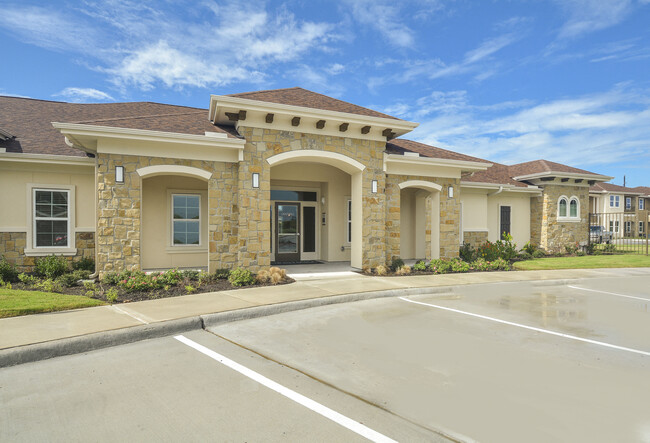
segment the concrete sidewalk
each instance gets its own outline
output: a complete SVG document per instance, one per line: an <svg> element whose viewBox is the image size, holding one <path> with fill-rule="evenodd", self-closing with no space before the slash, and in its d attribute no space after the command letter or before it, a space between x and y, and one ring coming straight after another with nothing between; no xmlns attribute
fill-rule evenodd
<svg viewBox="0 0 650 443"><path fill-rule="evenodd" d="M200 316L241 311L252 312L247 308L268 307L265 316L278 310L277 305L300 301L293 309L302 309L323 304L348 301L390 295L405 290L424 292L429 288L441 288L461 285L502 282L579 279L619 275L623 272L633 275L650 275L650 268L630 269L567 270L498 272L394 277L370 277L358 274L297 278L295 284L261 287L191 295L108 306L0 319L0 353L40 344L111 331L151 331L157 325L173 324L176 329L182 320L196 319L195 325L201 325Z"/></svg>

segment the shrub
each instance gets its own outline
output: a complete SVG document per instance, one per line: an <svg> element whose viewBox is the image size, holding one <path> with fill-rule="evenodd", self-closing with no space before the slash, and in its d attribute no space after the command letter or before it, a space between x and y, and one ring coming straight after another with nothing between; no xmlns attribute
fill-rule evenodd
<svg viewBox="0 0 650 443"><path fill-rule="evenodd" d="M201 286L212 281L212 275L207 272L201 271L200 271L197 277L197 281L199 286Z"/></svg>
<svg viewBox="0 0 650 443"><path fill-rule="evenodd" d="M52 255L41 258L35 260L35 272L39 275L47 277L49 279L53 279L69 271L69 266L67 261L64 257Z"/></svg>
<svg viewBox="0 0 650 443"><path fill-rule="evenodd" d="M577 251L576 254L578 256L583 256L587 255L585 251Z"/></svg>
<svg viewBox="0 0 650 443"><path fill-rule="evenodd" d="M75 281L84 280L88 279L91 273L90 271L86 270L76 270L71 273L75 277Z"/></svg>
<svg viewBox="0 0 650 443"><path fill-rule="evenodd" d="M170 269L172 270L163 271L157 274L150 274L152 281L156 281L161 285L175 285L179 283L183 278L182 272L177 269Z"/></svg>
<svg viewBox="0 0 650 443"><path fill-rule="evenodd" d="M78 260L72 262L72 270L79 270L88 271L92 274L95 270L95 262L93 258L87 257L83 257Z"/></svg>
<svg viewBox="0 0 650 443"><path fill-rule="evenodd" d="M520 253L518 257L522 260L529 260L533 258L533 255L529 253L522 250L523 252Z"/></svg>
<svg viewBox="0 0 650 443"><path fill-rule="evenodd" d="M470 243L464 242L462 246L460 247L459 252L459 256L463 261L467 262L471 262L475 260L477 256L477 252L476 250Z"/></svg>
<svg viewBox="0 0 650 443"><path fill-rule="evenodd" d="M482 258L479 258L470 264L470 268L477 271L487 271L491 270L491 262L489 262Z"/></svg>
<svg viewBox="0 0 650 443"><path fill-rule="evenodd" d="M590 242L587 246L585 252L590 255L594 254L595 248L595 244Z"/></svg>
<svg viewBox="0 0 650 443"><path fill-rule="evenodd" d="M565 245L565 249L568 254L575 254L579 249L579 245L576 241L576 243L573 243Z"/></svg>
<svg viewBox="0 0 650 443"><path fill-rule="evenodd" d="M251 285L255 283L255 278L251 271L241 268L237 268L230 272L228 277L228 281L234 286L238 287Z"/></svg>
<svg viewBox="0 0 650 443"><path fill-rule="evenodd" d="M501 258L499 258L491 263L491 269L494 270L510 270L511 266L509 262Z"/></svg>
<svg viewBox="0 0 650 443"><path fill-rule="evenodd" d="M147 275L140 271L128 271L120 273L120 279L116 284L126 292L148 291L165 286L161 279L158 279L159 273L153 277Z"/></svg>
<svg viewBox="0 0 650 443"><path fill-rule="evenodd" d="M537 249L536 245L528 241L521 250L532 256L535 252Z"/></svg>
<svg viewBox="0 0 650 443"><path fill-rule="evenodd" d="M435 274L444 274L450 272L452 266L450 262L443 259L433 259L429 264L429 270Z"/></svg>
<svg viewBox="0 0 650 443"><path fill-rule="evenodd" d="M540 249L536 249L533 253L533 258L542 258L546 257L546 253L542 250Z"/></svg>
<svg viewBox="0 0 650 443"><path fill-rule="evenodd" d="M196 288L191 285L186 285L185 288L186 292L190 294L196 291Z"/></svg>
<svg viewBox="0 0 650 443"><path fill-rule="evenodd" d="M11 282L16 281L18 276L18 272L13 264L9 262L3 257L0 261L0 278L5 282Z"/></svg>
<svg viewBox="0 0 650 443"><path fill-rule="evenodd" d="M85 281L83 284L85 290L93 292L93 293L97 291L97 287L94 282L90 281Z"/></svg>
<svg viewBox="0 0 650 443"><path fill-rule="evenodd" d="M616 252L616 247L614 244L610 243L603 246L602 252L608 253L612 253Z"/></svg>
<svg viewBox="0 0 650 443"><path fill-rule="evenodd" d="M58 282L52 279L48 279L38 282L34 284L34 288L45 292L49 292L62 293L63 289L62 285Z"/></svg>
<svg viewBox="0 0 650 443"><path fill-rule="evenodd" d="M488 261L493 261L499 258L499 250L498 245L489 241L486 242L479 246L477 252L477 258L482 258Z"/></svg>
<svg viewBox="0 0 650 443"><path fill-rule="evenodd" d="M23 273L18 274L18 280L24 284L28 286L32 286L36 284L38 280L35 276Z"/></svg>
<svg viewBox="0 0 650 443"><path fill-rule="evenodd" d="M75 286L78 280L73 273L66 273L56 278L56 281L65 287L70 287Z"/></svg>
<svg viewBox="0 0 650 443"><path fill-rule="evenodd" d="M415 271L421 272L422 271L426 271L427 267L426 262L422 260L419 260L414 264L413 269Z"/></svg>
<svg viewBox="0 0 650 443"><path fill-rule="evenodd" d="M404 266L404 262L401 258L397 257L395 259L394 257L390 265L390 271L394 273L399 269Z"/></svg>
<svg viewBox="0 0 650 443"><path fill-rule="evenodd" d="M118 299L119 294L116 288L111 288L106 291L105 296L107 301L112 304Z"/></svg>
<svg viewBox="0 0 650 443"><path fill-rule="evenodd" d="M514 259L517 255L517 250L516 245L513 241L512 235L508 233L504 233L501 240L497 241L496 243L499 254L498 256L506 260L510 260Z"/></svg>
<svg viewBox="0 0 650 443"><path fill-rule="evenodd" d="M283 280L286 276L286 270L278 267L271 267L268 271L272 274L270 275L276 274L276 273L280 275Z"/></svg>
<svg viewBox="0 0 650 443"><path fill-rule="evenodd" d="M0 288L9 289L9 290L13 288L12 287L11 283L7 282L5 282L0 276Z"/></svg>
<svg viewBox="0 0 650 443"><path fill-rule="evenodd" d="M117 285L120 279L120 275L118 273L114 272L108 272L103 276L102 281L103 282L110 285Z"/></svg>
<svg viewBox="0 0 650 443"><path fill-rule="evenodd" d="M202 271L192 270L182 270L184 271L180 271L180 275L183 280L189 280L194 281L198 280L199 276Z"/></svg>
<svg viewBox="0 0 650 443"><path fill-rule="evenodd" d="M229 278L230 270L226 268L219 268L221 269L217 269L214 275L216 279L220 280L224 280Z"/></svg>
<svg viewBox="0 0 650 443"><path fill-rule="evenodd" d="M461 273L468 272L470 269L470 264L460 259L450 260L450 268L451 272Z"/></svg>
<svg viewBox="0 0 650 443"><path fill-rule="evenodd" d="M258 272L256 279L256 280L261 283L268 283L271 279L271 273L267 270L263 269Z"/></svg>
<svg viewBox="0 0 650 443"><path fill-rule="evenodd" d="M384 265L379 265L375 268L375 272L378 276L382 276L387 275L388 272L388 268Z"/></svg>
<svg viewBox="0 0 650 443"><path fill-rule="evenodd" d="M407 275L411 274L411 267L407 265L404 265L397 269L396 274L399 275Z"/></svg>

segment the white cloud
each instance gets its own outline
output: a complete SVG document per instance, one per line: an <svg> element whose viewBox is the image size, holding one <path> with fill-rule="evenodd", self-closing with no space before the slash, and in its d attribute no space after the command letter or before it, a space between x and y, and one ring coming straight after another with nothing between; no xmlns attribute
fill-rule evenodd
<svg viewBox="0 0 650 443"><path fill-rule="evenodd" d="M414 139L490 160L509 164L543 158L571 165L587 167L591 165L598 169L608 168L615 163L625 162L650 164L650 94L650 90L633 90L630 85L619 85L610 91L534 104L529 101L504 102L485 106L471 104L466 91L436 92L417 101L418 107L409 114L417 117L421 124L411 135Z"/></svg>
<svg viewBox="0 0 650 443"><path fill-rule="evenodd" d="M17 6L1 8L3 19L0 26L9 30L22 41L49 49L61 50L83 55L85 64L95 70L109 74L112 82L121 89L131 84L146 90L161 84L169 88L196 87L217 87L240 81L259 82L265 77L263 68L297 60L314 49L325 50L329 41L336 40L332 25L296 19L294 15L283 9L267 13L265 2L256 1L242 2L233 1L195 3L182 14L178 14L178 5L170 3L137 2L129 0L107 0L98 2L88 1L78 8L61 11L51 7L35 7Z"/></svg>
<svg viewBox="0 0 650 443"><path fill-rule="evenodd" d="M396 2L388 0L346 0L344 2L349 9L354 19L359 23L372 29L382 35L382 37L395 46L409 48L413 46L415 40L413 31L400 19L401 13L400 2Z"/></svg>
<svg viewBox="0 0 650 443"><path fill-rule="evenodd" d="M558 4L565 12L568 18L560 30L558 36L560 39L580 37L585 34L604 29L618 24L626 18L632 9L632 4L631 0L555 0Z"/></svg>
<svg viewBox="0 0 650 443"><path fill-rule="evenodd" d="M114 98L105 92L91 88L68 87L52 96L58 97L57 96L63 97L72 102L81 103L96 101L114 101Z"/></svg>

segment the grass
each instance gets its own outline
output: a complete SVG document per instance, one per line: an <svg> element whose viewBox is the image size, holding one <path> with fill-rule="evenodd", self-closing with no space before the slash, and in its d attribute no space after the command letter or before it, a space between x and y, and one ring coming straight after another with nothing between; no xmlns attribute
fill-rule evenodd
<svg viewBox="0 0 650 443"><path fill-rule="evenodd" d="M650 256L642 255L629 255L598 255L567 257L553 257L536 259L518 262L514 263L514 268L518 270L541 270L564 269L580 269L603 268L642 267L650 267Z"/></svg>
<svg viewBox="0 0 650 443"><path fill-rule="evenodd" d="M11 317L38 313L59 311L80 308L96 306L105 304L102 301L82 296L32 291L15 290L2 288L0 291L0 318Z"/></svg>

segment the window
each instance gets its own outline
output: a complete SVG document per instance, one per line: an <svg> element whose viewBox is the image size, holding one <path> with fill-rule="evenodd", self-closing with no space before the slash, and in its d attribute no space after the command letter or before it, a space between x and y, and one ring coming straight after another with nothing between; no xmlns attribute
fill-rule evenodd
<svg viewBox="0 0 650 443"><path fill-rule="evenodd" d="M614 233L618 233L619 231L619 221L614 221L610 220L609 225L609 231Z"/></svg>
<svg viewBox="0 0 650 443"><path fill-rule="evenodd" d="M566 217L567 215L567 199L563 197L559 199L559 217Z"/></svg>
<svg viewBox="0 0 650 443"><path fill-rule="evenodd" d="M346 231L346 237L347 243L351 243L352 233L352 202L351 200L347 200L347 204L346 206L347 210L346 212L347 216Z"/></svg>
<svg viewBox="0 0 650 443"><path fill-rule="evenodd" d="M645 223L642 221L640 221L639 224L639 234L643 234L644 232L644 227Z"/></svg>
<svg viewBox="0 0 650 443"><path fill-rule="evenodd" d="M639 210L644 210L645 204L645 199L640 197L639 200L638 206Z"/></svg>
<svg viewBox="0 0 650 443"><path fill-rule="evenodd" d="M50 248L54 247L59 248L67 248L69 244L70 221L69 212L69 191L65 190L34 189L34 237L34 248Z"/></svg>
<svg viewBox="0 0 650 443"><path fill-rule="evenodd" d="M620 196L618 195L610 195L610 207L616 207L616 208L620 207Z"/></svg>
<svg viewBox="0 0 650 443"><path fill-rule="evenodd" d="M626 197L625 202L625 207L628 211L629 210L632 208L632 198L630 197Z"/></svg>
<svg viewBox="0 0 650 443"><path fill-rule="evenodd" d="M570 202L569 215L569 216L574 218L579 216L578 213L578 208L579 204L577 198L572 198Z"/></svg>
<svg viewBox="0 0 650 443"><path fill-rule="evenodd" d="M632 222L630 221L625 221L625 233L631 233L632 229Z"/></svg>
<svg viewBox="0 0 650 443"><path fill-rule="evenodd" d="M172 237L174 246L200 245L200 195L182 194L172 194L172 218L173 230Z"/></svg>

